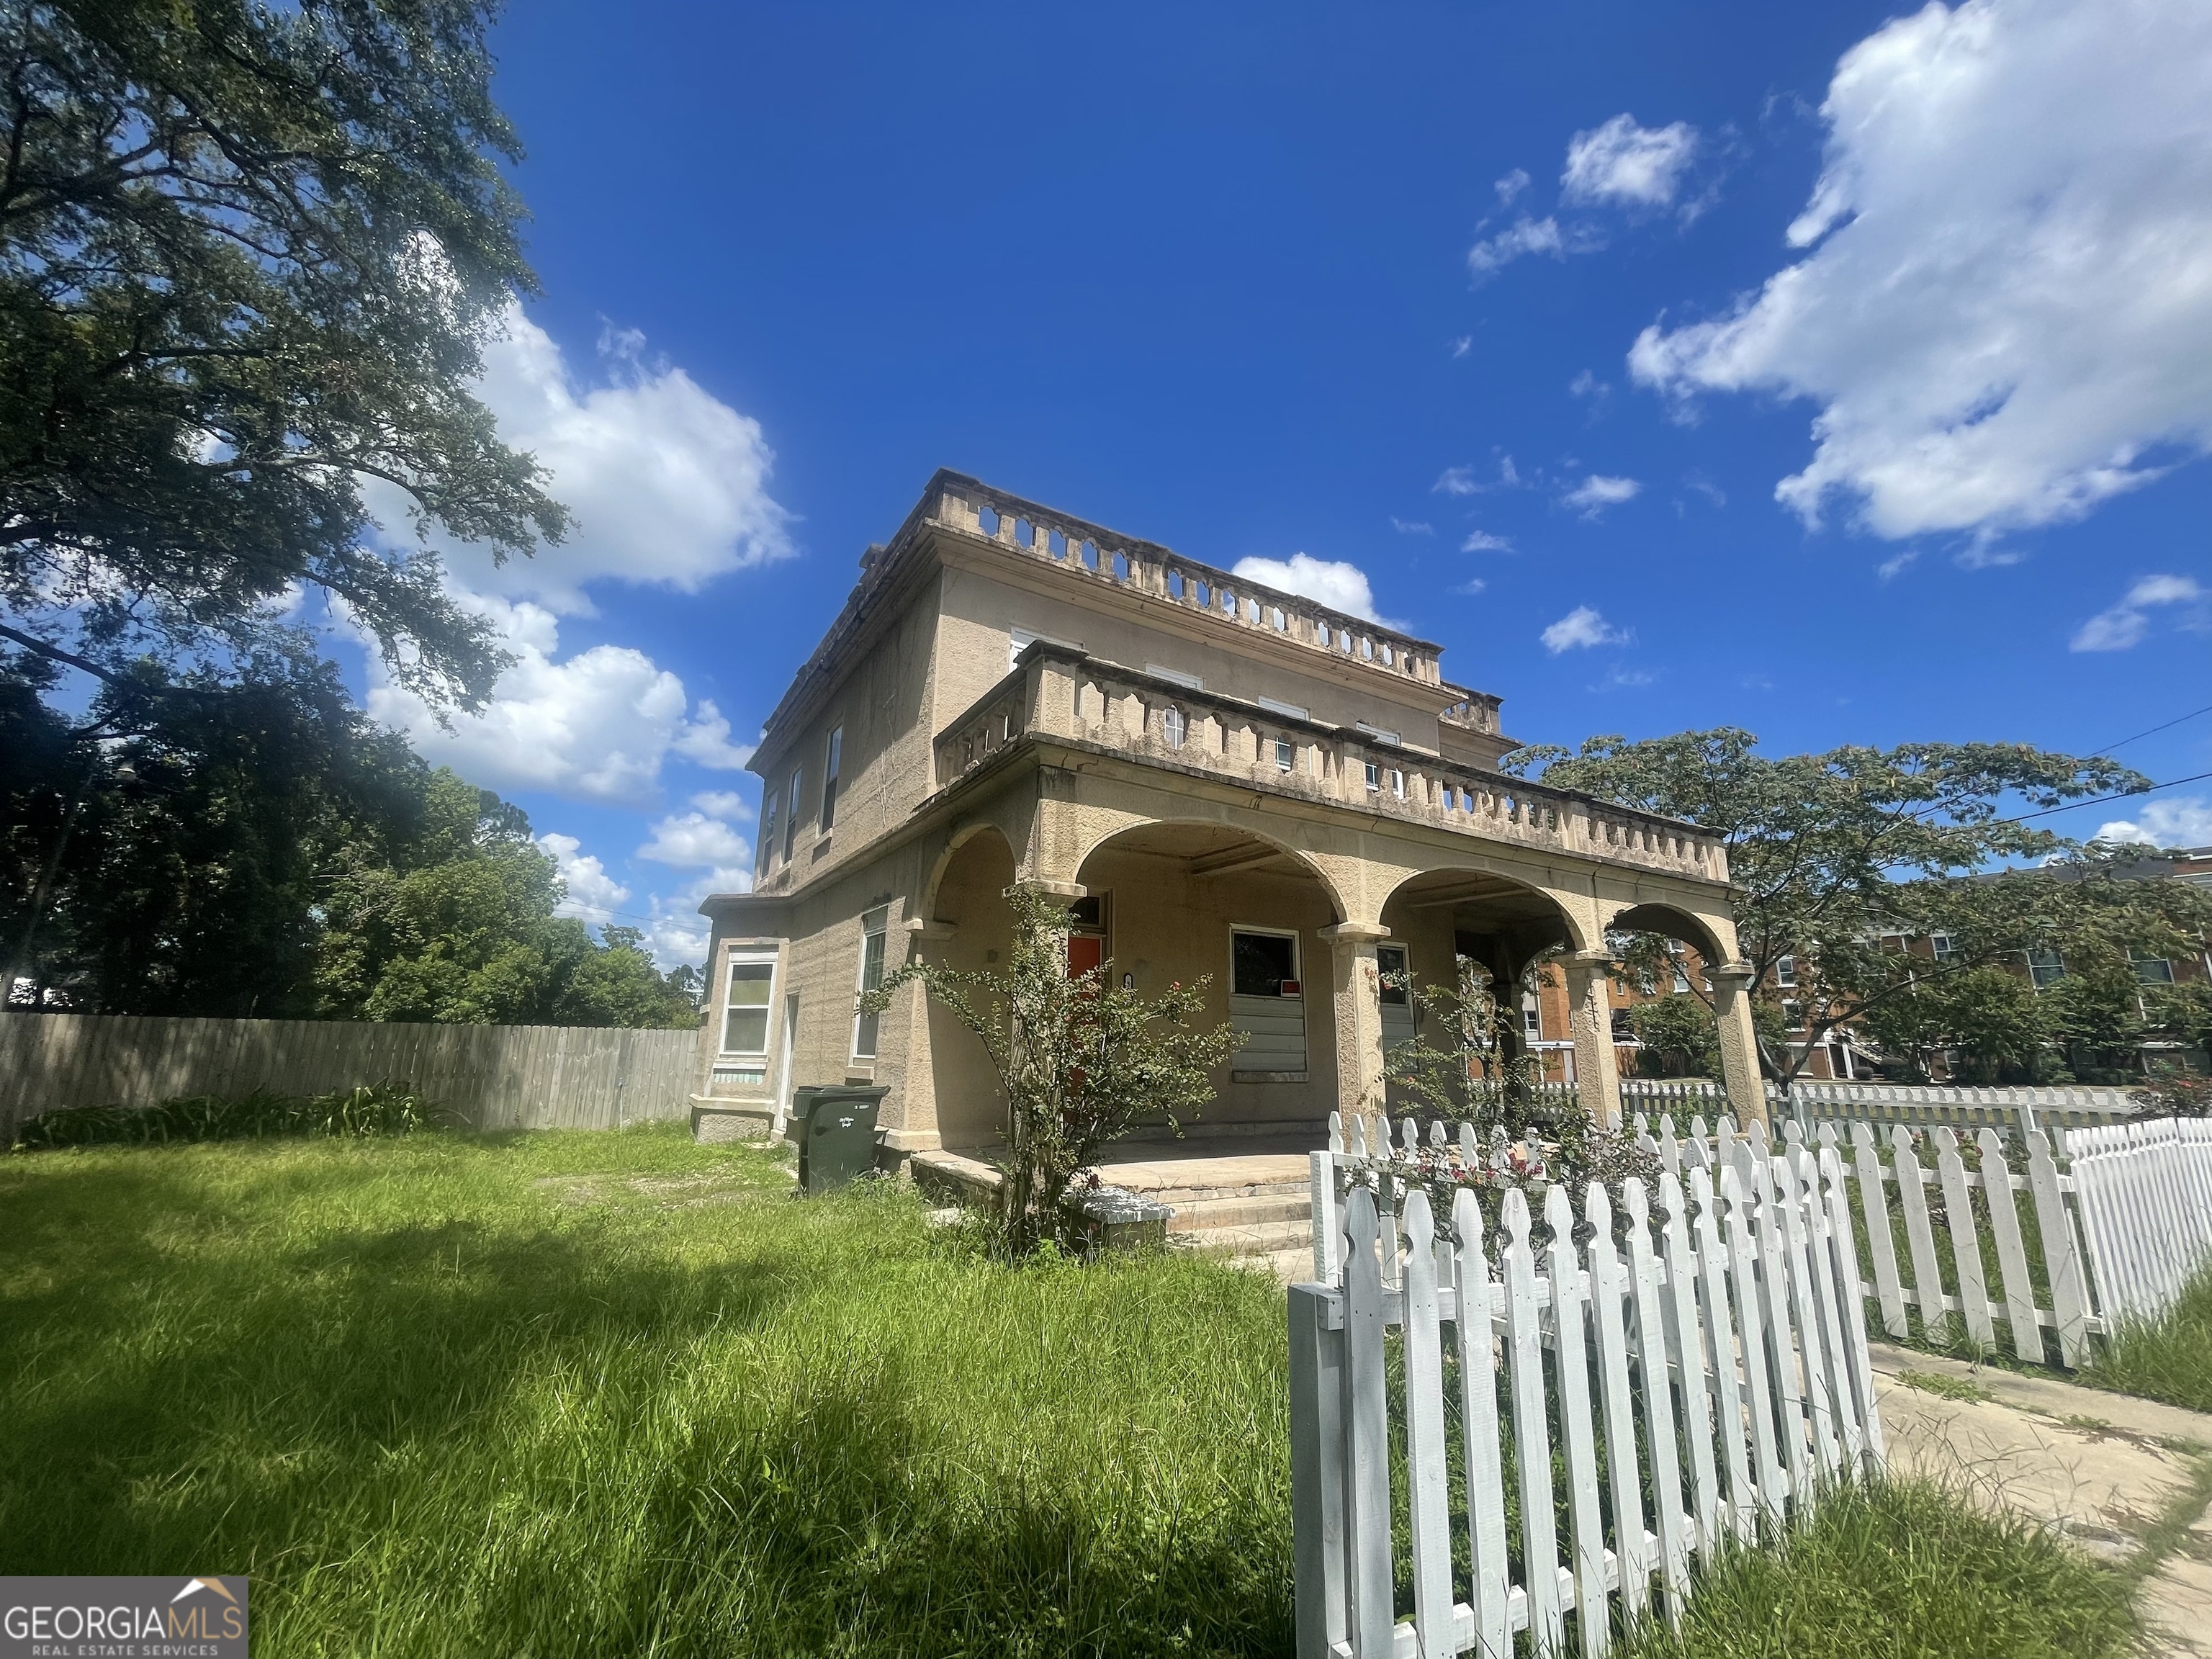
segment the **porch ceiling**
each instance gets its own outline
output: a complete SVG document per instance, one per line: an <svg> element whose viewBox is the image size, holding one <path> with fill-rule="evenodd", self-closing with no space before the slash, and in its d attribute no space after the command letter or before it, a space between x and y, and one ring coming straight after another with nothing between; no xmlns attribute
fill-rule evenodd
<svg viewBox="0 0 2212 1659"><path fill-rule="evenodd" d="M1085 865L1103 854L1127 854L1170 858L1185 864L1194 877L1257 872L1311 876L1301 861L1275 846L1230 826L1203 823L1159 823L1125 832L1092 850Z"/></svg>

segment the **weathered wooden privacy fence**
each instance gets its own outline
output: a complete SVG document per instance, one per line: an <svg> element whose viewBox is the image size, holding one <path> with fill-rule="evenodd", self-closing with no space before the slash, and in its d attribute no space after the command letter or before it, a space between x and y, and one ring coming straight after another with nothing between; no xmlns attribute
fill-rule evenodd
<svg viewBox="0 0 2212 1659"><path fill-rule="evenodd" d="M1493 1264L1479 1185L1492 1191L1504 1146L1434 1127L1425 1144L1409 1121L1395 1154L1381 1122L1357 1121L1313 1158L1318 1280L1289 1291L1297 1629L1300 1659L1434 1659L1471 1650L1503 1659L1524 1629L1540 1654L1560 1650L1571 1612L1584 1655L1606 1652L1615 1625L1662 1608L1674 1618L1692 1590L1691 1564L1729 1540L1751 1543L1883 1459L1840 1161L1832 1147L1761 1159L1743 1139L1717 1173L1699 1162L1659 1177L1656 1202L1641 1181L1625 1182L1619 1217L1601 1184L1589 1187L1578 1210L1560 1185L1544 1193L1541 1237L1517 1186L1496 1199L1502 1246ZM1404 1486L1394 1491L1388 1331L1401 1332ZM1401 1622L1394 1593L1393 1518L1401 1502L1410 1520L1411 1621ZM1565 1470L1566 1549L1562 1560L1553 1475L1553 1419ZM1449 1229L1437 1231L1426 1188L1451 1192ZM1455 1498L1462 1509L1468 1572L1455 1573Z"/></svg>
<svg viewBox="0 0 2212 1659"><path fill-rule="evenodd" d="M624 1121L684 1115L698 1036L686 1030L123 1017L15 1012L0 1015L0 1145L14 1125L44 1109L76 1106L149 1106L178 1096L241 1094L257 1088L302 1096L390 1080L410 1082L426 1097L462 1113L477 1127L613 1127Z"/></svg>

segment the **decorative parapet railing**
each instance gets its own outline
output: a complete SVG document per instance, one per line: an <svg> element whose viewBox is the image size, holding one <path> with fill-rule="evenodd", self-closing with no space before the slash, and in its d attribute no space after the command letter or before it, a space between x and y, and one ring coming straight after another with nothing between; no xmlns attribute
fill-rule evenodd
<svg viewBox="0 0 2212 1659"><path fill-rule="evenodd" d="M995 491L971 478L942 481L931 514L936 523L969 532L1074 574L1151 595L1155 599L1434 688L1447 689L1440 672L1440 647L1182 556L1156 544L1133 540L1038 504ZM1458 723L1495 732L1498 700L1469 692ZM1487 705L1489 725L1479 724L1483 706Z"/></svg>
<svg viewBox="0 0 2212 1659"><path fill-rule="evenodd" d="M1501 699L1497 696L1474 691L1447 683L1443 689L1461 693L1460 700L1441 712L1438 718L1443 724L1493 736L1498 733Z"/></svg>
<svg viewBox="0 0 2212 1659"><path fill-rule="evenodd" d="M1076 740L1149 762L1291 796L1508 842L1717 881L1728 879L1721 842L1679 823L1600 804L1380 740L1359 731L1284 715L1237 698L1185 687L1042 641L1027 648L1016 669L938 734L934 744L936 787L942 791L1022 738L1034 735Z"/></svg>

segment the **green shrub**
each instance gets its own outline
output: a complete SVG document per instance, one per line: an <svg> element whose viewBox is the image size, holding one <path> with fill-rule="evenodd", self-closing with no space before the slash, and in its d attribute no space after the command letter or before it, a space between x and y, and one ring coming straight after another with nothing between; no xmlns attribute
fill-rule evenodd
<svg viewBox="0 0 2212 1659"><path fill-rule="evenodd" d="M136 1145L247 1139L299 1135L351 1137L402 1135L437 1124L444 1115L404 1081L387 1081L312 1097L295 1097L260 1088L239 1096L200 1095L173 1097L149 1109L118 1106L58 1109L35 1115L18 1127L15 1146L27 1150L99 1145Z"/></svg>

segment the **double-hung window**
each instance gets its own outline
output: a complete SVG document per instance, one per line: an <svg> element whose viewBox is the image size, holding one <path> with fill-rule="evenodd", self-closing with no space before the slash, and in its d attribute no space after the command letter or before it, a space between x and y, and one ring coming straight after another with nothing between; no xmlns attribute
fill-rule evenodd
<svg viewBox="0 0 2212 1659"><path fill-rule="evenodd" d="M790 862L794 852L797 826L800 813L801 793L803 783L803 768L793 769L790 776L787 793L788 811L786 817L782 858L786 865Z"/></svg>
<svg viewBox="0 0 2212 1659"><path fill-rule="evenodd" d="M1777 985L1784 988L1794 988L1797 983L1794 955L1784 955L1778 959L1775 967L1775 975Z"/></svg>
<svg viewBox="0 0 2212 1659"><path fill-rule="evenodd" d="M773 860L778 830L779 795L772 790L768 793L763 809L761 844L757 862L758 869L764 871Z"/></svg>
<svg viewBox="0 0 2212 1659"><path fill-rule="evenodd" d="M820 830L826 835L833 829L841 768L842 729L840 726L832 729L827 738L823 797L820 812Z"/></svg>
<svg viewBox="0 0 2212 1659"><path fill-rule="evenodd" d="M724 1010L721 1048L725 1054L765 1060L768 1047L769 1019L775 966L774 953L736 951L730 956Z"/></svg>
<svg viewBox="0 0 2212 1659"><path fill-rule="evenodd" d="M2032 982L2037 989L2045 988L2065 976L2066 969L2059 951L2048 947L2038 947L2027 952Z"/></svg>
<svg viewBox="0 0 2212 1659"><path fill-rule="evenodd" d="M881 988L884 971L888 910L880 908L864 916L862 942L856 993L862 997ZM856 1009L853 1050L854 1059L872 1059L877 1053L879 1015L872 1011Z"/></svg>

